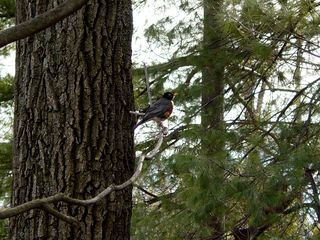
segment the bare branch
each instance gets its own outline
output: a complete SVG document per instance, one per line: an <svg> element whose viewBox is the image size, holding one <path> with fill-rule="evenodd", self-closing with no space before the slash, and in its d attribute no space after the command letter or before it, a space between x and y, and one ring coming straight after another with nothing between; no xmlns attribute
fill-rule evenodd
<svg viewBox="0 0 320 240"><path fill-rule="evenodd" d="M116 190L121 190L127 187L135 182L140 175L142 170L144 160L153 158L160 148L163 141L164 135L164 130L159 124L159 132L158 141L155 147L149 153L141 155L135 171L131 178L125 182L119 185L111 185L94 197L90 199L84 200L69 197L62 193L57 194L46 198L38 199L33 200L20 205L15 207L8 208L4 208L0 210L0 219L3 219L15 216L30 210L33 209L41 209L57 217L66 222L78 226L78 221L74 218L65 214L60 213L56 210L49 206L49 204L61 202L65 202L65 203L83 206L87 206L95 204L112 192Z"/></svg>
<svg viewBox="0 0 320 240"><path fill-rule="evenodd" d="M140 116L144 116L146 114L141 112L135 111L130 111L131 114Z"/></svg>
<svg viewBox="0 0 320 240"><path fill-rule="evenodd" d="M63 194L61 193L56 194L56 195L41 199L36 199L29 202L27 202L18 206L10 208L4 208L0 210L0 219L3 219L12 217L22 213L28 211L32 209L40 208L45 204L57 202L62 200Z"/></svg>
<svg viewBox="0 0 320 240"><path fill-rule="evenodd" d="M79 227L79 223L74 217L68 216L64 214L63 214L49 206L49 204L43 204L41 207L41 209L51 214L56 217L61 219L70 224L76 226L74 227Z"/></svg>
<svg viewBox="0 0 320 240"><path fill-rule="evenodd" d="M148 96L148 103L150 107L152 104L151 90L150 88L149 79L148 70L146 64L144 64L144 68L145 78L147 90Z"/></svg>
<svg viewBox="0 0 320 240"><path fill-rule="evenodd" d="M171 59L168 61L164 63L155 64L151 66L148 67L148 69L149 73L154 74L164 72L171 72L181 67L194 66L203 65L204 60L201 56L195 55L187 55L189 56L184 56ZM134 74L141 76L144 74L144 68L136 68L132 70Z"/></svg>
<svg viewBox="0 0 320 240"><path fill-rule="evenodd" d="M148 191L142 187L136 184L132 185L134 186L141 191L146 194L154 198L160 198L158 196Z"/></svg>
<svg viewBox="0 0 320 240"><path fill-rule="evenodd" d="M31 35L45 29L46 28L51 26L63 19L67 17L82 7L88 0L66 0L61 4L54 8L27 21L17 25L9 28L0 32L0 48L5 46L8 44Z"/></svg>

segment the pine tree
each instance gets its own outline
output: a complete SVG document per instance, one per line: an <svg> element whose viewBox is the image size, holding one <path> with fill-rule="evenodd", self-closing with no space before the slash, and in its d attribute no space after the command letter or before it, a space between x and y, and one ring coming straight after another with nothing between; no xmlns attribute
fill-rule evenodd
<svg viewBox="0 0 320 240"><path fill-rule="evenodd" d="M147 31L151 43L171 45L172 58L166 62L156 63L149 67L149 72L154 76L153 84L155 91L165 84L174 85L179 93L176 103L182 113L168 138L167 150L163 149L164 156L159 156L159 162L151 164L148 177L141 181L136 194L138 203L134 217L134 228L137 236L144 239L152 239L157 235L164 239L218 239L218 229L222 230L223 237L231 236L235 239L269 239L274 236L283 239L297 239L319 235L306 218L314 218L314 224L319 221L318 214L319 200L317 191L318 181L318 138L317 134L318 100L318 89L317 68L318 56L316 52L319 30L318 4L310 1L223 1L220 9L213 5L220 1L181 1L179 8L190 16L189 22L178 22L175 26L172 19L165 17ZM224 105L220 118L213 111L219 112L222 108L214 105L217 100L212 93L212 89L218 89ZM222 69L218 79L214 77L209 78L212 82L211 86L204 85L208 72L218 73L214 69ZM207 121L204 100L215 107ZM215 28L211 36L206 34L206 16L210 16L210 27ZM198 9L201 3L206 13L202 16ZM223 84L221 88L216 87L214 80ZM141 69L136 69L137 76L141 75ZM207 153L204 143L211 147ZM203 31L204 35L202 41L198 38ZM219 119L223 120L221 129L219 125ZM202 120L202 125L199 124L199 116Z"/></svg>

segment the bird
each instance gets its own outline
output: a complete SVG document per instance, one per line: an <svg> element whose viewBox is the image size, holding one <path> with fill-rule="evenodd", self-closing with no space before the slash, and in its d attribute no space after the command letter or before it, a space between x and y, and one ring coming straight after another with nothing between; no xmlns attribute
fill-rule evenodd
<svg viewBox="0 0 320 240"><path fill-rule="evenodd" d="M163 121L167 119L171 114L173 110L173 99L176 94L177 93L169 92L165 92L160 99L159 99L148 108L145 113L142 119L134 126L133 130L134 130L140 125L148 121L153 120L158 120Z"/></svg>

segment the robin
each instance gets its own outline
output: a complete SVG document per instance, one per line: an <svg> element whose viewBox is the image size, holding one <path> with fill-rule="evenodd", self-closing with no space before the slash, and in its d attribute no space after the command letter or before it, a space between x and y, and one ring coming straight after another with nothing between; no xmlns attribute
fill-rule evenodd
<svg viewBox="0 0 320 240"><path fill-rule="evenodd" d="M148 121L153 120L158 120L163 121L167 119L171 114L173 110L173 103L172 101L176 93L169 92L165 92L161 98L154 103L146 110L145 114L141 120L134 126L133 130L134 130L140 125Z"/></svg>

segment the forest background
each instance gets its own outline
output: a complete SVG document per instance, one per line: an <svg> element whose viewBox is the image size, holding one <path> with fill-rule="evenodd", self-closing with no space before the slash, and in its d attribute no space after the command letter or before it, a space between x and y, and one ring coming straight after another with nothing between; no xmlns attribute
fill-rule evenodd
<svg viewBox="0 0 320 240"><path fill-rule="evenodd" d="M134 205L131 226L131 235L137 239L250 239L320 239L320 205L319 193L320 175L319 120L320 82L319 74L320 60L319 41L320 27L319 2L310 0L295 1L279 0L262 1L256 0L151 1L137 0L133 4L136 27L133 37L133 74L136 109L143 109L147 104L147 98L143 64L147 64L153 96L157 99L165 89L173 89L179 94L175 100L175 111L168 124L170 133L156 158L147 162L142 175L136 183L133 192ZM0 82L1 125L0 162L0 193L2 204L6 206L10 204L12 172L13 75L3 75ZM147 151L154 142L156 131L152 122L137 131L136 153ZM0 4L1 30L14 24L15 2L10 0L1 0ZM7 219L1 222L1 237L6 238L8 229ZM15 49L14 44L1 49L1 55L6 56ZM141 22L141 17L144 13L147 20Z"/></svg>

